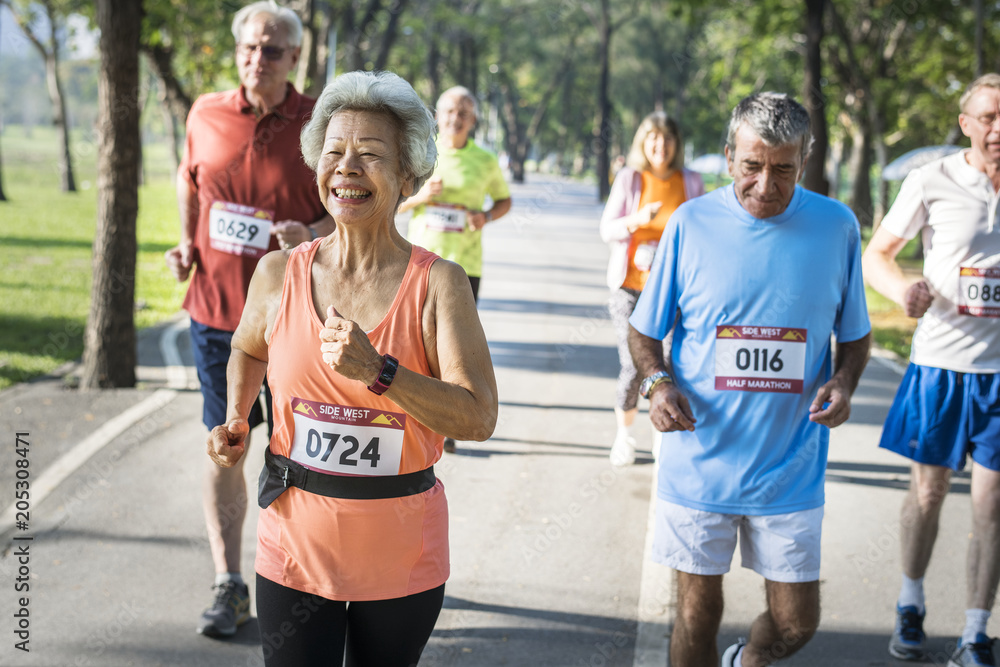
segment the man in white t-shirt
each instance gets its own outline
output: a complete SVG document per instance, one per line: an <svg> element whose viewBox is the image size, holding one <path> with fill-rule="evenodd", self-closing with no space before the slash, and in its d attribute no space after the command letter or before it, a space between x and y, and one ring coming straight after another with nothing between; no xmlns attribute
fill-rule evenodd
<svg viewBox="0 0 1000 667"><path fill-rule="evenodd" d="M901 526L903 583L897 603L897 626L888 647L891 654L903 660L923 659L925 639L922 623L925 615L923 580L936 538L939 516L953 470L962 470L967 456L971 457L972 535L967 563L967 605L965 630L949 666L996 665L986 627L1000 577L1000 299L1000 224L996 221L1000 199L1000 74L988 74L974 81L961 96L959 122L972 147L911 172L863 256L865 278L879 292L899 303L910 317L920 318L912 343L910 362L886 421L880 445L913 460L909 493L903 503ZM916 234L921 234L925 255L922 278L907 277L896 262L897 254Z"/></svg>

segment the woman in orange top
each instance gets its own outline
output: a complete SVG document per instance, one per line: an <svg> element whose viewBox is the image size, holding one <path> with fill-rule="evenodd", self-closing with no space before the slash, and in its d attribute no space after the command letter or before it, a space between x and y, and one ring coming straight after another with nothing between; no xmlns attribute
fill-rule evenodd
<svg viewBox="0 0 1000 667"><path fill-rule="evenodd" d="M636 415L640 380L633 364L627 341L629 326L628 319L645 284L657 245L669 217L680 204L705 192L701 177L697 173L683 168L683 143L677 123L663 112L653 112L642 120L634 138L624 167L617 174L602 217L600 231L603 240L612 246L607 277L609 288L614 290L608 305L617 336L621 369L618 379L615 411L618 431L610 454L613 465L630 465L635 460L635 441L630 432Z"/></svg>
<svg viewBox="0 0 1000 667"><path fill-rule="evenodd" d="M208 453L219 465L230 466L244 454L248 413L266 372L274 396L275 428L260 479L256 598L266 665L342 664L346 652L346 665L390 667L416 664L440 611L449 570L447 506L443 487L431 468L441 456L444 437L482 441L491 436L497 417L497 392L490 356L468 280L461 268L409 243L396 231L394 216L401 201L415 192L433 171L436 155L433 117L407 82L390 73L353 72L336 78L323 92L302 135L303 158L316 171L320 198L337 224L330 236L263 257L254 275L240 325L233 337L227 423L212 429Z"/></svg>

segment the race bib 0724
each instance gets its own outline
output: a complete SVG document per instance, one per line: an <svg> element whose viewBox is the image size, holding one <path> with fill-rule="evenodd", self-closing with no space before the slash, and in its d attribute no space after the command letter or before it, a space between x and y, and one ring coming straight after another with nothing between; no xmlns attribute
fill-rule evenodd
<svg viewBox="0 0 1000 667"><path fill-rule="evenodd" d="M1000 317L1000 267L982 268L961 267L959 274L959 288L958 313L978 317L986 317L993 318Z"/></svg>
<svg viewBox="0 0 1000 667"><path fill-rule="evenodd" d="M800 328L790 328L726 325L717 327L715 351L715 390L789 393L803 393L807 330Z"/></svg>
<svg viewBox="0 0 1000 667"><path fill-rule="evenodd" d="M245 256L258 259L266 254L270 243L273 212L230 202L214 201L209 214L209 231L210 245L213 249L230 254Z"/></svg>
<svg viewBox="0 0 1000 667"><path fill-rule="evenodd" d="M448 204L436 203L426 205L424 211L424 220L426 228L434 231L455 233L465 231L466 225L466 209L461 206Z"/></svg>
<svg viewBox="0 0 1000 667"><path fill-rule="evenodd" d="M304 466L321 472L367 476L386 476L399 474L406 417L404 413L391 412L362 407L346 406L292 398L292 411L294 428L290 458Z"/></svg>

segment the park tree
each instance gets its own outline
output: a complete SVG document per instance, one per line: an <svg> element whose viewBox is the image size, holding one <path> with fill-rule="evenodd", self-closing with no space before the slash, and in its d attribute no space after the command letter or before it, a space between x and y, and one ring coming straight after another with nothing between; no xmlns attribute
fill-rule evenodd
<svg viewBox="0 0 1000 667"><path fill-rule="evenodd" d="M138 163L136 156L140 148L139 123L139 46L142 17L142 3L135 0L96 0L96 14L100 35L98 178L98 217L92 256L93 272L90 311L84 338L85 346L81 386L86 388L134 387L137 355L134 313L136 254L136 223L138 207Z"/></svg>
<svg viewBox="0 0 1000 667"><path fill-rule="evenodd" d="M60 142L59 164L61 187L64 192L76 192L76 187L70 149L69 125L67 117L66 104L59 67L60 59L60 36L65 33L65 18L77 8L74 0L0 0L0 6L7 6L11 11L17 23L31 43L41 55L45 64L47 91L53 107L53 122L58 131Z"/></svg>

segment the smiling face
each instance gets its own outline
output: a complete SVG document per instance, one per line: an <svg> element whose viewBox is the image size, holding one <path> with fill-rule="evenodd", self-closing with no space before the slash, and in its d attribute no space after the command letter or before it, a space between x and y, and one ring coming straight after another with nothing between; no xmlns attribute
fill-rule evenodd
<svg viewBox="0 0 1000 667"><path fill-rule="evenodd" d="M289 73L297 65L300 48L289 45L287 30L283 24L278 23L271 17L265 14L252 17L243 27L236 50L236 58L239 78L242 85L254 95L266 96L278 94L284 90ZM280 53L280 58L271 59Z"/></svg>
<svg viewBox="0 0 1000 667"><path fill-rule="evenodd" d="M742 207L754 217L760 219L772 217L784 212L793 197L795 188L804 168L804 160L801 154L801 144L795 143L772 146L767 144L749 128L744 125L736 131L733 150L726 146L725 151L737 198Z"/></svg>
<svg viewBox="0 0 1000 667"><path fill-rule="evenodd" d="M339 225L374 220L392 219L402 196L413 195L413 177L404 177L400 160L399 131L396 119L389 113L345 110L334 114L328 124L323 148L317 168L317 179L320 196L327 210Z"/></svg>
<svg viewBox="0 0 1000 667"><path fill-rule="evenodd" d="M436 117L440 134L455 138L456 143L461 144L466 140L476 121L474 104L468 97L459 93L445 94L439 99L436 110Z"/></svg>
<svg viewBox="0 0 1000 667"><path fill-rule="evenodd" d="M1000 89L984 86L978 89L967 101L963 112L959 117L959 122L963 132L969 138L974 157L987 164L1000 165Z"/></svg>
<svg viewBox="0 0 1000 667"><path fill-rule="evenodd" d="M677 140L670 132L664 133L657 130L652 130L646 136L643 142L643 152L652 169L657 172L668 169L675 158L677 147Z"/></svg>

